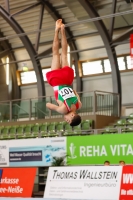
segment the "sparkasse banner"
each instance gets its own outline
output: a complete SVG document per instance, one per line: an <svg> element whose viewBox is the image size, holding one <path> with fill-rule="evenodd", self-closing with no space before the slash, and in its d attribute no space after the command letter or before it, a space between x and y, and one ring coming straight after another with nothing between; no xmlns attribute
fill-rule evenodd
<svg viewBox="0 0 133 200"><path fill-rule="evenodd" d="M31 197L34 184L34 181L36 173L36 168L0 168L0 197Z"/></svg>
<svg viewBox="0 0 133 200"><path fill-rule="evenodd" d="M117 200L119 199L122 168L121 166L117 167L108 166L108 167L103 166L87 167L81 166L83 167L50 167L49 170L46 185L44 196L44 198L50 198L71 199L84 199L93 200L91 199L100 200Z"/></svg>
<svg viewBox="0 0 133 200"><path fill-rule="evenodd" d="M109 160L111 164L118 164L120 160L124 160L126 163L131 164L133 163L133 134L112 134L110 135L80 136L67 137L67 156L68 154L67 160L69 165L76 165L97 164L102 164L103 166L104 161Z"/></svg>

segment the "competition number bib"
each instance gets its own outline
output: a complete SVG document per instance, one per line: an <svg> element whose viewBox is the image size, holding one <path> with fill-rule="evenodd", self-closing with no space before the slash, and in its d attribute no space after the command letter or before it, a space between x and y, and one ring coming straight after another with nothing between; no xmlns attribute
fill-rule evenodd
<svg viewBox="0 0 133 200"><path fill-rule="evenodd" d="M69 98L75 97L75 95L72 89L68 87L65 87L60 90L59 91L60 96L61 95L64 100L68 99Z"/></svg>

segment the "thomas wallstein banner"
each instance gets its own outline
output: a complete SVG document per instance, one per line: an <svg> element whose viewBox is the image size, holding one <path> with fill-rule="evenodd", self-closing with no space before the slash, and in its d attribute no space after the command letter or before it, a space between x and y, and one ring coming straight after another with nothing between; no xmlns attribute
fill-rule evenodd
<svg viewBox="0 0 133 200"><path fill-rule="evenodd" d="M113 200L117 200L119 199L122 168L121 166L117 167L109 167L111 166L105 167L101 166L97 167L89 167L85 166L87 167L50 167L48 174L46 186L44 194L44 199L47 198L74 199L84 199L93 200L91 199L100 200L106 200L110 199Z"/></svg>
<svg viewBox="0 0 133 200"><path fill-rule="evenodd" d="M126 163L131 164L133 163L133 134L110 134L112 135L86 136L81 136L67 137L67 153L68 157L67 162L68 160L69 165L75 165L96 164L102 164L103 166L104 161L109 160L111 164L118 164L120 160L124 160Z"/></svg>

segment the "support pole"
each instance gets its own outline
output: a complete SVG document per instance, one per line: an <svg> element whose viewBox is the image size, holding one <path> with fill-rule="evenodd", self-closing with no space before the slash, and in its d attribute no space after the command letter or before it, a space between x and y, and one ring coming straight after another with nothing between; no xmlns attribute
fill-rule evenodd
<svg viewBox="0 0 133 200"><path fill-rule="evenodd" d="M10 13L10 11L9 0L5 0L5 8L8 13Z"/></svg>
<svg viewBox="0 0 133 200"><path fill-rule="evenodd" d="M42 25L44 10L44 4L42 4L40 10L40 15L39 20L38 27L39 31L42 27ZM40 39L41 32L38 32L36 37L35 46L35 51L38 52L39 43Z"/></svg>
<svg viewBox="0 0 133 200"><path fill-rule="evenodd" d="M114 27L115 17L112 17L110 21L110 25L109 34L111 39L112 39L113 31ZM117 0L113 0L112 9L112 13L114 14L116 10L116 4Z"/></svg>

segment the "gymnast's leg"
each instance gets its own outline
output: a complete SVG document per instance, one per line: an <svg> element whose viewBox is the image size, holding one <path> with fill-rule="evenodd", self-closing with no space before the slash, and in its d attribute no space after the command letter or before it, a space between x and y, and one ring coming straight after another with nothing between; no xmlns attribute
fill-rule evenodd
<svg viewBox="0 0 133 200"><path fill-rule="evenodd" d="M62 19L60 19L56 21L55 33L53 43L52 49L53 51L53 55L51 67L51 70L55 70L60 69L60 60L59 47L60 43L59 42L59 32L61 27L62 21Z"/></svg>
<svg viewBox="0 0 133 200"><path fill-rule="evenodd" d="M63 23L61 26L61 42L62 48L61 59L61 63L62 67L69 66L67 54L67 49L68 47L67 40L65 32L65 26Z"/></svg>

